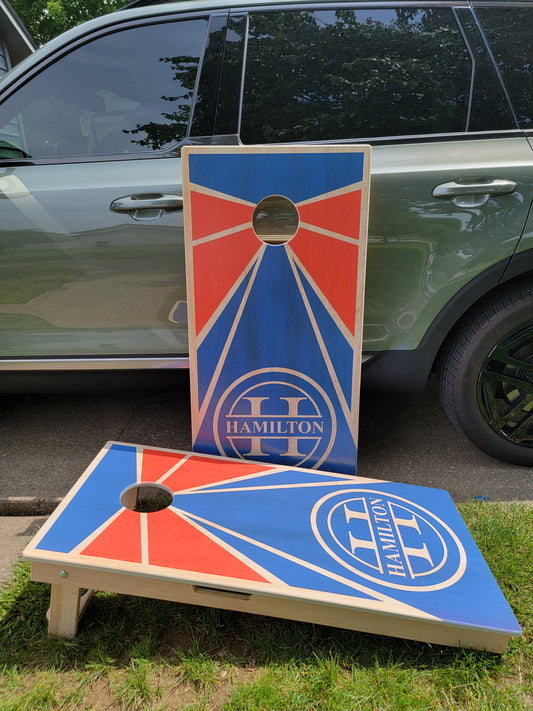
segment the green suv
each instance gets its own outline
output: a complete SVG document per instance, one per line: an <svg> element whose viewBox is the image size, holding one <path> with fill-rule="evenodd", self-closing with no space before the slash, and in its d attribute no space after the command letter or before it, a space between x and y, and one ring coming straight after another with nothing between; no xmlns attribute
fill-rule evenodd
<svg viewBox="0 0 533 711"><path fill-rule="evenodd" d="M142 1L63 34L14 68L0 84L0 390L34 388L35 378L127 372L135 376L187 366L187 340L180 148L189 144L368 143L373 146L363 365L363 386L390 391L421 391L436 370L444 407L455 424L484 451L512 463L533 465L533 125L533 5L527 2L311 2L197 0L175 3Z"/></svg>

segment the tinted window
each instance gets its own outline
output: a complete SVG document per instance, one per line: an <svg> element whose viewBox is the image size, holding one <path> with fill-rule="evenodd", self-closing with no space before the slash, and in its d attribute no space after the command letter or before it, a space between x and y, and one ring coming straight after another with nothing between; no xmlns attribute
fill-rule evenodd
<svg viewBox="0 0 533 711"><path fill-rule="evenodd" d="M220 135L235 133L239 118L239 106L240 102L242 63L246 22L246 16L236 14L229 18L224 55L224 62L217 111L216 133Z"/></svg>
<svg viewBox="0 0 533 711"><path fill-rule="evenodd" d="M451 8L431 9L408 8L375 10L328 10L312 12L278 12L251 14L244 91L241 134L244 141L250 143L359 138L464 131L466 127L472 70L472 62Z"/></svg>
<svg viewBox="0 0 533 711"><path fill-rule="evenodd" d="M217 95L219 90L221 66L224 50L224 45L226 36L227 16L213 16L210 21L209 28L209 38L207 42L202 61L202 71L197 90L190 135L202 137L213 135Z"/></svg>
<svg viewBox="0 0 533 711"><path fill-rule="evenodd" d="M501 72L520 126L524 128L533 128L533 8L519 7L506 8L500 7L476 8L476 13L487 38L497 64Z"/></svg>
<svg viewBox="0 0 533 711"><path fill-rule="evenodd" d="M34 158L43 158L148 152L168 148L185 137L200 55L203 47L207 23L203 18L188 21L131 28L96 39L65 56L33 78L0 107L0 140L15 146ZM0 155L8 156L7 147L2 151L0 142Z"/></svg>
<svg viewBox="0 0 533 711"><path fill-rule="evenodd" d="M470 131L487 131L516 129L517 125L500 79L488 51L478 25L470 9L466 8L457 8L456 11L466 36L468 44L475 59L474 80L468 129Z"/></svg>
<svg viewBox="0 0 533 711"><path fill-rule="evenodd" d="M9 67L9 58L8 60L9 54L6 45L2 38L0 36L0 76L4 75L8 71Z"/></svg>

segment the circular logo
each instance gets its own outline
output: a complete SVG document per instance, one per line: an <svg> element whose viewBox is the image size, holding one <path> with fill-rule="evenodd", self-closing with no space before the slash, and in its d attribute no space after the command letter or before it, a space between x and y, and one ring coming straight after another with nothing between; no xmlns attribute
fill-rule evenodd
<svg viewBox="0 0 533 711"><path fill-rule="evenodd" d="M307 376L292 370L280 368L253 371L238 379L224 392L217 405L214 415L214 426L215 440L219 451L222 455L281 463L290 467L305 464L309 467L319 466L329 454L336 435L336 419L332 403L323 388Z"/></svg>
<svg viewBox="0 0 533 711"><path fill-rule="evenodd" d="M460 579L466 568L466 553L459 539L450 527L430 511L402 497L379 491L361 489L356 492L352 489L335 492L324 497L316 503L311 514L311 523L315 536L323 549L339 563L357 575L378 584L400 590L432 591L450 586Z"/></svg>

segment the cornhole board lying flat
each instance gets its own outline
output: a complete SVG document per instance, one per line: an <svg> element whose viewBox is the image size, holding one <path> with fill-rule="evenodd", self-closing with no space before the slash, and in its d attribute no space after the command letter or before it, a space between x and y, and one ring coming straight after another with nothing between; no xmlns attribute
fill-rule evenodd
<svg viewBox="0 0 533 711"><path fill-rule="evenodd" d="M108 443L23 553L32 563L32 579L52 584L49 631L53 636L74 637L80 612L80 589L84 588L143 596L286 618L430 642L503 652L510 637L520 635L520 629L505 599L446 491L297 468L265 465L225 458L118 443ZM171 506L152 513L139 513L121 505L122 493L152 483L171 492Z"/></svg>
<svg viewBox="0 0 533 711"><path fill-rule="evenodd" d="M366 254L370 161L370 146L338 146L185 147L182 151L193 445L195 451L292 466L318 468L348 474L356 474L363 301Z"/></svg>

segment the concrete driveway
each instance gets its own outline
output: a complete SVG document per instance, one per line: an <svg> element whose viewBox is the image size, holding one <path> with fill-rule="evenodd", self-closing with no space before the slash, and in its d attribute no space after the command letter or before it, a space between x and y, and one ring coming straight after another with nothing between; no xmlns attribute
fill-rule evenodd
<svg viewBox="0 0 533 711"><path fill-rule="evenodd" d="M189 450L191 443L188 389L163 394L41 395L0 396L0 575L0 586L9 577L12 563L17 559L29 539L107 441L112 440L169 448ZM498 500L533 500L533 469L505 464L485 455L458 434L442 412L436 393L435 383L431 382L426 392L419 396L364 395L362 400L359 445L359 474L368 477L447 489L457 503L477 496Z"/></svg>
<svg viewBox="0 0 533 711"><path fill-rule="evenodd" d="M191 447L189 400L188 389L175 392L147 394L41 395L0 395L0 513L45 513L54 502L63 497L105 443L110 440L187 450ZM502 463L484 454L458 434L441 409L434 382L430 383L425 393L417 396L364 395L361 403L359 445L359 474L371 478L390 480L447 489L456 502L479 496L497 500L533 500L533 469Z"/></svg>

